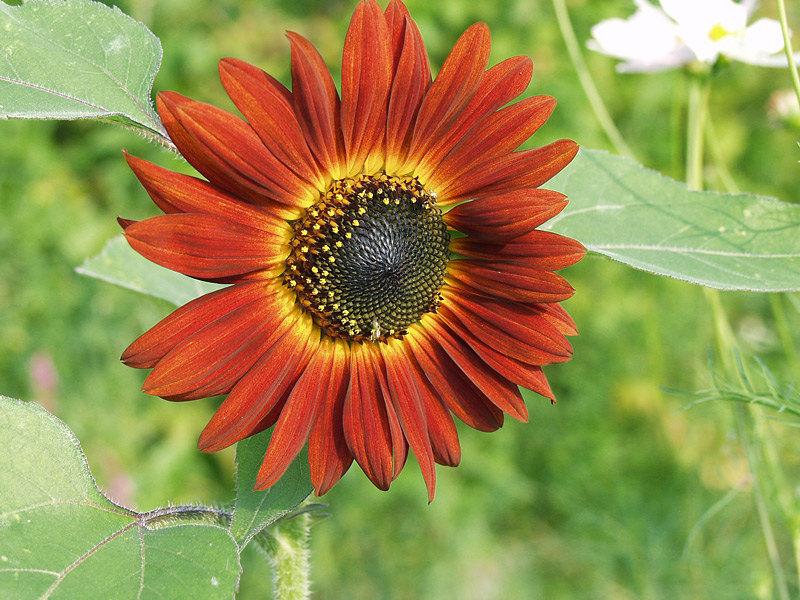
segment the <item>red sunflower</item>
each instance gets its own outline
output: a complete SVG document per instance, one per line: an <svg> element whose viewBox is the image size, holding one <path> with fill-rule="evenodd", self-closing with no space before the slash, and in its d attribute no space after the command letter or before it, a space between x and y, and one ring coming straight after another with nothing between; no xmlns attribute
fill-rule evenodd
<svg viewBox="0 0 800 600"><path fill-rule="evenodd" d="M510 58L487 70L491 39L486 24L474 24L460 37L434 80L418 28L400 0L392 0L384 13L374 0L365 0L354 11L344 44L341 97L321 56L307 39L290 32L292 90L252 65L231 58L220 61L221 82L244 118L169 91L158 96L158 109L168 133L183 156L205 179L178 174L129 155L128 163L164 215L137 222L121 220L130 245L149 260L194 278L230 285L182 306L130 345L121 359L134 368L152 368L143 390L176 402L228 394L198 440L200 449L214 452L274 425L275 429L257 479L257 489L272 486L307 442L312 485L322 496L344 475L354 458L375 486L386 490L403 468L410 448L417 457L431 500L435 489L435 463L457 466L461 453L453 414L471 427L488 432L503 426L504 413L523 422L529 416L518 385L554 399L541 366L568 360L573 350L564 335L576 335L574 323L558 303L574 291L555 271L577 262L586 252L577 241L536 229L566 206L564 195L538 188L574 158L577 144L565 139L534 150L515 151L548 119L556 100L540 95L505 106L528 87L533 67L529 57Z"/></svg>

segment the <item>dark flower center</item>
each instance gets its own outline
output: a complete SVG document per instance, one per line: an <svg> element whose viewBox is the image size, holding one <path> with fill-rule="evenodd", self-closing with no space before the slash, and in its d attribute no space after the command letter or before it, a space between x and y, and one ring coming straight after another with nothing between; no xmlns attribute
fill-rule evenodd
<svg viewBox="0 0 800 600"><path fill-rule="evenodd" d="M315 204L307 209L306 216L295 223L284 275L284 283L295 291L299 303L314 316L315 322L330 336L361 342L366 340L383 341L391 337L399 338L424 314L437 309L449 254L449 235L434 194L427 192L416 178L391 176L380 173L373 176L361 176L334 181L329 191Z"/></svg>

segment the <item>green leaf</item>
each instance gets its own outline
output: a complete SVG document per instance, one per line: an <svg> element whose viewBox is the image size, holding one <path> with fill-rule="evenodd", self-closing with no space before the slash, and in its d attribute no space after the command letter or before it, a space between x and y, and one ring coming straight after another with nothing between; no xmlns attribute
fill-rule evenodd
<svg viewBox="0 0 800 600"><path fill-rule="evenodd" d="M238 490L231 529L231 533L241 547L245 546L255 535L294 509L311 494L312 488L306 448L298 455L278 482L269 489L262 491L253 490L257 476L273 431L271 429L238 442L236 457L238 467L237 486Z"/></svg>
<svg viewBox="0 0 800 600"><path fill-rule="evenodd" d="M0 587L3 599L43 598L71 600L114 599L120 600L172 598L178 590L181 597L203 600L231 599L237 586L240 570L237 545L226 528L216 525L181 522L178 514L168 527L161 524L168 509L141 514L114 504L97 489L78 441L65 424L38 405L0 396Z"/></svg>
<svg viewBox="0 0 800 600"><path fill-rule="evenodd" d="M639 269L723 290L781 291L800 290L800 206L750 194L729 195L710 192L689 191L687 186L644 168L627 159L598 151L581 150L571 165L546 186L567 194L570 201L567 209L542 227L578 240L589 250L605 255Z"/></svg>
<svg viewBox="0 0 800 600"><path fill-rule="evenodd" d="M150 97L153 81L160 64L162 51L159 40L144 26L119 10L88 0L43 0L12 6L0 2L0 106L0 118L65 119L104 118L149 131L159 138L168 139L164 129L152 106Z"/></svg>
<svg viewBox="0 0 800 600"><path fill-rule="evenodd" d="M164 299L178 306L182 305L199 296L223 287L217 284L199 281L157 265L146 259L131 249L125 238L121 235L110 240L97 256L87 259L76 271L82 274L97 278L136 291Z"/></svg>

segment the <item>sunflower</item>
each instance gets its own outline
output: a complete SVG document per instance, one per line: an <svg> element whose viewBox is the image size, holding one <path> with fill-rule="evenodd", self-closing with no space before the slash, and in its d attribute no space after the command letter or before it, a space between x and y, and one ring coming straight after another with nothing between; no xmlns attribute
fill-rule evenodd
<svg viewBox="0 0 800 600"><path fill-rule="evenodd" d="M153 262L197 279L229 285L185 304L132 343L121 358L128 366L151 369L143 391L175 402L228 394L198 440L200 450L217 451L274 425L273 434L257 478L257 490L274 485L306 443L312 483L318 496L328 492L355 460L378 489L388 489L413 450L432 500L435 488L435 463L454 467L461 460L455 417L477 430L492 431L502 427L505 414L524 422L529 416L518 385L554 400L541 366L568 360L573 350L565 335L576 335L575 324L559 304L574 291L555 271L578 261L586 252L579 242L536 228L565 208L565 196L538 188L574 158L577 145L566 139L535 149L516 151L550 116L556 100L542 95L508 104L528 87L533 67L529 57L513 57L487 69L490 47L489 27L479 22L462 34L434 80L420 32L401 1L391 0L385 12L372 0L357 5L344 42L340 95L322 57L307 39L290 32L292 90L260 69L230 57L220 62L221 83L244 118L169 91L158 95L157 108L168 133L182 155L204 178L176 173L129 155L126 160L163 214L139 222L120 219L131 247Z"/></svg>

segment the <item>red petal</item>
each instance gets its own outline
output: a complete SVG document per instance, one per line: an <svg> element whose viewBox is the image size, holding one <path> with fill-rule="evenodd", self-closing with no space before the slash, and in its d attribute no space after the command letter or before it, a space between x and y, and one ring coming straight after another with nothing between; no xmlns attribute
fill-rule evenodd
<svg viewBox="0 0 800 600"><path fill-rule="evenodd" d="M487 197L460 204L447 212L444 217L447 224L460 232L482 239L493 241L506 241L529 232L560 213L567 204L566 196L557 192L543 189L522 189L510 193Z"/></svg>
<svg viewBox="0 0 800 600"><path fill-rule="evenodd" d="M393 0L387 8L386 17L391 32L394 61L393 68L393 81L388 107L386 129L386 168L388 172L398 172L404 163L410 147L414 126L421 102L431 82L430 67L426 50L421 34L402 3Z"/></svg>
<svg viewBox="0 0 800 600"><path fill-rule="evenodd" d="M379 347L384 359L388 384L391 394L391 400L398 415L403 432L418 461L428 490L429 502L434 499L436 478L434 458L429 436L422 394L417 386L413 372L403 351L397 348L397 344L403 345L403 341L391 340L385 345Z"/></svg>
<svg viewBox="0 0 800 600"><path fill-rule="evenodd" d="M267 231L273 231L287 242L292 231L285 221L275 216L261 207L246 203L216 186L200 179L171 171L125 153L126 160L155 203L166 213L200 213L214 215Z"/></svg>
<svg viewBox="0 0 800 600"><path fill-rule="evenodd" d="M502 194L528 188L536 188L550 179L571 161L577 153L578 146L570 140L561 140L540 148L516 152L489 160L472 168L467 175L457 180L451 178L449 186L443 189L436 188L439 204L448 205L464 200L485 196Z"/></svg>
<svg viewBox="0 0 800 600"><path fill-rule="evenodd" d="M437 463L449 466L457 466L460 461L461 452L456 426L451 414L440 398L436 390L423 373L415 359L409 344L405 340L394 344L402 354L414 387L421 396L430 441L434 458ZM394 343L390 341L390 345Z"/></svg>
<svg viewBox="0 0 800 600"><path fill-rule="evenodd" d="M450 412L441 399L436 396L431 385L421 373L418 378L428 386L423 394L428 428L435 461L442 465L455 467L461 462L461 450L456 425Z"/></svg>
<svg viewBox="0 0 800 600"><path fill-rule="evenodd" d="M403 49L404 40L407 34L406 30L409 20L411 25L415 27L415 25L408 9L400 0L390 0L385 11L384 16L390 34L392 55L393 59L393 72L396 72Z"/></svg>
<svg viewBox="0 0 800 600"><path fill-rule="evenodd" d="M378 380L384 401L391 434L393 458L394 463L392 475L392 480L396 479L402 471L407 460L409 445L399 418L397 409L392 399L392 392L388 384L384 359L378 347L373 344L367 344L364 349L372 361L374 370L378 375Z"/></svg>
<svg viewBox="0 0 800 600"><path fill-rule="evenodd" d="M282 204L300 207L308 206L318 198L318 190L314 185L299 177L270 152L264 145L253 129L245 121L226 111L201 102L182 102L172 108L173 114L204 154L220 166L228 178L260 195ZM217 182L225 187L224 182Z"/></svg>
<svg viewBox="0 0 800 600"><path fill-rule="evenodd" d="M369 352L364 345L352 345L350 367L351 365L350 384L344 404L343 421L345 437L350 452L374 485L380 489L387 490L393 478L392 432L386 412L387 408L384 399L379 379L380 375Z"/></svg>
<svg viewBox="0 0 800 600"><path fill-rule="evenodd" d="M438 343L429 338L427 333L420 326L413 326L406 338L409 343L409 348L420 368L445 404L458 418L469 426L481 431L494 431L503 425L503 414L473 383L468 374L457 365Z"/></svg>
<svg viewBox="0 0 800 600"><path fill-rule="evenodd" d="M206 397L226 393L275 342L287 324L288 317L297 312L294 306L272 295L263 297L232 310L211 323L198 325L198 330L177 345L161 359L144 382L143 391L153 395L173 397L184 400Z"/></svg>
<svg viewBox="0 0 800 600"><path fill-rule="evenodd" d="M241 378L200 435L197 447L206 452L218 451L262 430L259 426L274 408L285 400L319 342L312 339L312 334L317 331L310 317L303 314L297 322L293 318L277 326L277 335L281 336ZM300 315L299 311L294 310L295 315Z"/></svg>
<svg viewBox="0 0 800 600"><path fill-rule="evenodd" d="M214 215L188 214L170 214L150 218L130 225L125 229L124 234L132 248L148 259L169 269L197 278L212 281L220 281L230 277L261 270L271 269L282 265L288 252L288 245L261 230Z"/></svg>
<svg viewBox="0 0 800 600"><path fill-rule="evenodd" d="M332 338L323 337L310 361L292 390L281 412L273 433L256 481L255 489L265 489L277 482L306 443L321 411L323 406L336 398L336 387L332 398L330 392L331 377L338 370L341 374L344 361L344 353L341 349L342 344L335 344ZM334 349L339 346L339 353ZM342 378L337 382L341 384Z"/></svg>
<svg viewBox="0 0 800 600"><path fill-rule="evenodd" d="M151 368L178 344L204 326L217 320L232 311L263 297L270 296L280 291L261 282L234 285L202 296L179 308L138 338L126 349L121 358L126 365L136 368Z"/></svg>
<svg viewBox="0 0 800 600"><path fill-rule="evenodd" d="M459 366L492 403L513 418L525 422L528 418L527 410L517 385L507 379L488 366L469 346L465 341L445 327L441 317L422 319L423 326L431 331L431 336Z"/></svg>
<svg viewBox="0 0 800 600"><path fill-rule="evenodd" d="M310 435L308 448L311 479L317 497L326 494L349 468L353 460L345 439L343 425L343 411L345 399L350 380L349 345L344 340L336 340L336 354L329 377L329 386L328 398L323 404L316 423Z"/></svg>
<svg viewBox="0 0 800 600"><path fill-rule="evenodd" d="M160 92L157 97L156 101L159 114L166 129L182 155L195 169L212 182L241 198L251 203L267 207L283 218L297 218L299 213L297 208L277 203L259 191L255 190L249 185L241 183L237 178L230 173L225 165L219 163L215 156L208 154L204 146L197 141L186 129L176 116L179 106L195 102L174 92Z"/></svg>
<svg viewBox="0 0 800 600"><path fill-rule="evenodd" d="M555 398L543 371L541 366L527 364L505 355L497 351L477 336L472 333L471 329L463 325L459 320L448 320L448 326L462 339L466 342L485 363L502 376L516 384L531 390L555 402Z"/></svg>
<svg viewBox="0 0 800 600"><path fill-rule="evenodd" d="M423 180L429 180L433 171L458 144L466 137L470 139L472 145L484 142L499 125L491 126L492 122L501 121L500 116L514 108L512 107L493 116L492 113L518 96L525 90L530 82L533 69L532 61L527 57L514 57L506 60L488 70L484 75L475 94L454 123L448 127L440 127L432 136L419 166L415 169L415 173ZM527 99L515 105L518 115L509 120L523 121L527 116L526 112L519 109L535 99ZM517 138L523 135L523 131L507 131L508 137ZM474 126L479 135L468 134ZM509 126L502 126L510 130Z"/></svg>
<svg viewBox="0 0 800 600"><path fill-rule="evenodd" d="M571 357L572 347L563 334L538 313L523 305L447 286L442 291L445 300L439 310L443 318L448 321L456 318L473 331L475 335L503 354L532 365L541 365L567 361Z"/></svg>
<svg viewBox="0 0 800 600"><path fill-rule="evenodd" d="M387 25L380 6L373 0L358 3L353 15L345 40L342 67L341 121L347 160L347 174L351 176L362 171L367 157L384 140L388 94L391 85L392 69L391 42Z"/></svg>
<svg viewBox="0 0 800 600"><path fill-rule="evenodd" d="M314 46L306 38L288 31L292 52L292 82L294 109L306 139L315 157L335 180L344 177L344 149L340 121L340 100L333 80L324 61Z"/></svg>
<svg viewBox="0 0 800 600"><path fill-rule="evenodd" d="M528 303L557 302L567 299L573 294L574 290L564 278L543 268L522 262L511 262L482 260L476 261L465 259L461 260L451 260L447 268L450 277L482 294L504 298L515 302Z"/></svg>
<svg viewBox="0 0 800 600"><path fill-rule="evenodd" d="M571 238L546 231L534 230L508 241L497 243L485 241L480 241L467 237L452 240L450 246L451 251L464 256L490 261L495 260L524 262L526 264L532 264L539 268L552 271L561 269L576 263L585 256L586 251L582 244Z"/></svg>
<svg viewBox="0 0 800 600"><path fill-rule="evenodd" d="M256 132L263 143L272 154L295 173L319 189L325 189L325 180L306 142L304 135L294 111L291 92L274 78L262 70L246 62L231 58L225 58L220 61L219 68L222 83L231 98Z"/></svg>
<svg viewBox="0 0 800 600"><path fill-rule="evenodd" d="M487 66L491 42L488 27L483 23L476 23L464 32L457 42L444 63L436 78L423 99L416 122L408 158L400 172L412 171L419 163L436 130L449 128L475 93Z"/></svg>
<svg viewBox="0 0 800 600"><path fill-rule="evenodd" d="M515 150L535 132L549 117L555 106L555 99L547 96L539 96L520 101L488 116L477 124L464 136L441 163L431 163L432 170L417 173L437 190L448 188L452 182L460 180L478 166L494 158L506 155Z"/></svg>
<svg viewBox="0 0 800 600"><path fill-rule="evenodd" d="M561 332L566 335L578 335L575 323L564 308L559 304L541 304L536 306L537 310L541 311L542 316L552 324Z"/></svg>
<svg viewBox="0 0 800 600"><path fill-rule="evenodd" d="M120 226L122 227L123 231L125 230L132 225L140 221L135 220L125 219L121 217L117 217L117 220Z"/></svg>

